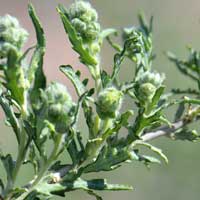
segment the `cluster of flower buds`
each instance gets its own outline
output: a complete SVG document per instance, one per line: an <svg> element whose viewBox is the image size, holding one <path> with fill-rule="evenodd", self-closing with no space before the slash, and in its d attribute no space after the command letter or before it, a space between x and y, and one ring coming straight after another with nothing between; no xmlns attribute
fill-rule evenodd
<svg viewBox="0 0 200 200"><path fill-rule="evenodd" d="M115 88L113 87L109 87L100 92L96 103L96 109L98 114L101 119L110 118L114 118L117 116L118 112L120 109L123 97L123 93Z"/></svg>
<svg viewBox="0 0 200 200"><path fill-rule="evenodd" d="M26 41L28 36L28 34L26 30L21 27L17 19L16 18L9 15L4 15L6 16L0 17L0 58L5 58L11 48L13 49L20 50Z"/></svg>
<svg viewBox="0 0 200 200"><path fill-rule="evenodd" d="M96 40L99 34L100 30L100 25L97 20L98 20L98 16L96 11L95 9L91 7L90 3L82 1L76 1L76 2L72 4L69 10L68 15L69 13L69 18L70 20L77 32L84 41L85 39L85 42L92 41Z"/></svg>
<svg viewBox="0 0 200 200"><path fill-rule="evenodd" d="M74 120L74 113L76 106L75 102L74 104L72 100L72 99L65 86L59 83L51 83L47 88L44 93L42 97L44 104L42 105L46 108L42 108L43 118L47 120L53 124L57 132L62 133L66 132L67 130Z"/></svg>
<svg viewBox="0 0 200 200"><path fill-rule="evenodd" d="M98 21L98 15L95 9L91 6L89 2L79 0L74 2L71 6L68 11L68 16L71 23L82 40L83 42L94 56L100 52L100 45L98 39L99 39L99 35L101 30L100 25Z"/></svg>
<svg viewBox="0 0 200 200"><path fill-rule="evenodd" d="M165 78L164 74L160 74L156 72L145 71L147 72L143 72L140 76L139 74L139 79L137 80L139 87L138 91L137 91L139 95L139 99L145 102L147 102L151 101L156 91L162 84Z"/></svg>

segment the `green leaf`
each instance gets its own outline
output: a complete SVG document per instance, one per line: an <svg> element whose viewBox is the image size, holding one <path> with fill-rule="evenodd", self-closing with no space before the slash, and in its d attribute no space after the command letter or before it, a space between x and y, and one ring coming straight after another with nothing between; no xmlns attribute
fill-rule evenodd
<svg viewBox="0 0 200 200"><path fill-rule="evenodd" d="M160 164L160 160L157 159L157 158L150 156L146 155L142 155L141 157L140 155L140 160L143 160L147 166L148 165L150 164L148 163L153 163Z"/></svg>
<svg viewBox="0 0 200 200"><path fill-rule="evenodd" d="M199 77L195 76L197 75L192 72L194 71L191 71L189 67L184 66L184 61L178 59L173 53L169 52L167 52L167 56L169 59L169 60L173 62L180 72L184 75L189 77L193 80L198 82L199 81Z"/></svg>
<svg viewBox="0 0 200 200"><path fill-rule="evenodd" d="M117 79L118 72L119 74L120 66L125 57L125 55L127 47L133 39L128 39L130 40L126 40L124 44L124 46L121 52L120 53L116 53L114 57L114 66L113 71L111 76L112 82L116 77Z"/></svg>
<svg viewBox="0 0 200 200"><path fill-rule="evenodd" d="M104 29L100 34L99 36L101 44L103 41L103 40L109 36L115 34L113 35L117 35L117 30L112 28L107 28L109 29Z"/></svg>
<svg viewBox="0 0 200 200"><path fill-rule="evenodd" d="M79 76L77 76L77 75L73 69L70 65L65 65L67 66L62 65L61 67L60 65L60 70L67 76L74 86L78 95L80 96L83 95L84 91L85 93L86 91L84 84L80 81Z"/></svg>
<svg viewBox="0 0 200 200"><path fill-rule="evenodd" d="M20 126L18 121L16 117L13 109L11 104L6 99L1 93L0 96L0 104L2 108L3 109L6 116L7 120L12 127L17 139L17 142L20 143Z"/></svg>
<svg viewBox="0 0 200 200"><path fill-rule="evenodd" d="M163 94L165 87L166 86L162 86L160 87L156 90L155 95L154 95L150 104L148 107L148 111L150 111L156 107L157 106L162 94Z"/></svg>
<svg viewBox="0 0 200 200"><path fill-rule="evenodd" d="M140 145L144 146L148 148L158 155L167 163L168 163L168 159L162 151L162 150L148 143L140 141L136 141L135 144L136 145Z"/></svg>
<svg viewBox="0 0 200 200"><path fill-rule="evenodd" d="M0 188L1 190L0 189L1 193L3 189L4 191L4 184L1 178L0 180Z"/></svg>
<svg viewBox="0 0 200 200"><path fill-rule="evenodd" d="M180 120L184 113L185 109L185 105L183 102L179 104L178 107L177 111L176 112L174 121Z"/></svg>
<svg viewBox="0 0 200 200"><path fill-rule="evenodd" d="M107 88L105 87L111 82L111 78L107 72L103 70L101 73L101 79L103 87L103 88Z"/></svg>
<svg viewBox="0 0 200 200"><path fill-rule="evenodd" d="M4 69L5 76L6 80L6 84L5 85L8 90L10 90L12 98L21 106L23 105L25 100L25 96L24 95L26 86L25 83L25 78L23 69L18 61L19 57L18 52L14 49L10 49L7 59L7 68Z"/></svg>
<svg viewBox="0 0 200 200"><path fill-rule="evenodd" d="M33 167L34 171L35 175L36 174L38 173L39 165L39 159L36 153L36 150L33 144L30 144L29 148L29 152L28 157L29 158L28 163L31 163Z"/></svg>
<svg viewBox="0 0 200 200"><path fill-rule="evenodd" d="M178 140L187 141L194 142L199 140L200 138L200 134L195 130L190 130L187 128L182 128L184 129L179 129L179 130L175 132L170 134L170 137L174 140Z"/></svg>
<svg viewBox="0 0 200 200"><path fill-rule="evenodd" d="M85 156L88 157L96 157L99 152L98 153L100 146L101 148L102 142L103 144L103 140L100 136L99 138L96 138L88 140L85 148Z"/></svg>
<svg viewBox="0 0 200 200"><path fill-rule="evenodd" d="M2 156L0 158L6 171L7 177L7 182L11 184L12 184L13 180L13 174L15 167L15 162L13 160L11 155L9 154L5 155L7 156L0 155Z"/></svg>
<svg viewBox="0 0 200 200"><path fill-rule="evenodd" d="M95 58L90 54L89 50L84 47L82 40L82 38L78 36L75 29L70 22L69 18L68 20L68 15L66 10L63 5L59 5L57 8L57 10L60 16L64 26L64 28L69 37L69 39L73 47L72 47L80 56L80 61L84 64L89 67L92 66L96 66L97 64L97 62Z"/></svg>
<svg viewBox="0 0 200 200"><path fill-rule="evenodd" d="M121 166L122 163L133 159L132 151L131 153L128 148L113 148L104 146L100 152L95 162L93 162L87 165L83 170L84 173L98 172L103 171L110 171L115 169Z"/></svg>
<svg viewBox="0 0 200 200"><path fill-rule="evenodd" d="M72 182L68 181L64 181L59 183L54 183L50 184L46 182L40 182L35 188L35 192L38 194L42 194L50 197L53 194L61 196L65 196L65 192L67 192L77 190L84 190L88 192L89 191L90 192L94 190L99 191L106 190L111 191L130 190L134 189L130 186L117 184L108 184L106 180L104 179L82 180L84 179L79 178L78 179Z"/></svg>
<svg viewBox="0 0 200 200"><path fill-rule="evenodd" d="M151 16L149 26L148 23L146 21L144 14L142 13L143 12L139 13L138 17L140 25L140 29L144 32L147 37L149 37L151 35L153 28L153 16Z"/></svg>
<svg viewBox="0 0 200 200"><path fill-rule="evenodd" d="M173 88L172 91L172 93L179 95L182 94L180 95L184 94L195 95L200 95L200 92L198 90L191 88L185 89Z"/></svg>
<svg viewBox="0 0 200 200"><path fill-rule="evenodd" d="M30 3L28 7L29 14L31 18L36 32L37 40L37 45L33 55L31 59L31 61L28 73L28 78L31 85L34 80L32 91L31 89L31 98L33 102L37 101L38 100L39 92L40 89L44 89L46 86L46 78L43 71L43 59L45 52L46 40L45 42L44 32L39 19L36 14L36 13L34 8Z"/></svg>
<svg viewBox="0 0 200 200"><path fill-rule="evenodd" d="M32 4L29 3L28 7L28 11L34 25L36 32L37 39L38 43L38 45L42 47L42 46L45 47L45 41L44 32L38 17L37 16L34 8Z"/></svg>
<svg viewBox="0 0 200 200"><path fill-rule="evenodd" d="M95 197L96 199L97 200L103 200L103 198L101 197L93 191L92 190L88 190L87 193L90 195Z"/></svg>
<svg viewBox="0 0 200 200"><path fill-rule="evenodd" d="M119 133L117 132L123 127L129 126L128 125L128 121L131 116L133 116L134 112L131 110L129 110L125 112L121 114L121 115L118 120L117 118L114 124L114 127L110 129L109 129L104 133L103 133L102 137L104 141L106 139L113 134Z"/></svg>

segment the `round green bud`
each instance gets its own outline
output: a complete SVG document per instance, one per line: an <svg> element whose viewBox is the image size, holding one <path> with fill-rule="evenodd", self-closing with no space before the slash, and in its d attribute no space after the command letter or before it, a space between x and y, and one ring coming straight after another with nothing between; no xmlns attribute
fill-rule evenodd
<svg viewBox="0 0 200 200"><path fill-rule="evenodd" d="M54 125L56 131L60 133L63 133L67 131L67 130L74 120L73 112L75 108L75 103L73 103L72 99L65 86L59 83L51 83L47 88L45 91L45 98L42 99L46 102L45 103L46 109L44 118L46 119Z"/></svg>
<svg viewBox="0 0 200 200"><path fill-rule="evenodd" d="M138 93L139 91L139 98L143 101L151 101L151 100L153 97L156 91L156 88L153 84L149 83L142 83L144 84L140 85L139 89Z"/></svg>
<svg viewBox="0 0 200 200"><path fill-rule="evenodd" d="M84 43L85 42L92 41L96 40L100 32L100 26L98 22L97 23L98 17L97 13L95 9L91 7L90 3L82 1L76 1L76 2L72 4L68 12L69 18L72 24L76 30L79 36L80 35L82 38Z"/></svg>
<svg viewBox="0 0 200 200"><path fill-rule="evenodd" d="M9 49L14 48L18 50L23 46L27 39L28 35L27 31L21 27L17 19L9 15L4 15L6 16L0 17L0 57L2 58L6 57L9 50Z"/></svg>
<svg viewBox="0 0 200 200"><path fill-rule="evenodd" d="M121 106L123 95L123 93L115 88L114 87L110 87L105 89L99 94L96 104L96 110L98 114L101 119L110 118L115 118L119 111Z"/></svg>
<svg viewBox="0 0 200 200"><path fill-rule="evenodd" d="M138 82L140 83L138 84L149 83L153 84L156 88L160 87L163 82L165 78L164 74L160 74L156 72L155 72L145 71L147 72L143 72L139 77L140 77Z"/></svg>
<svg viewBox="0 0 200 200"><path fill-rule="evenodd" d="M72 103L72 99L65 86L61 84L56 82L52 82L47 88L45 91L48 101L48 103L53 103L53 104L57 102L58 103L63 103L68 102L69 104Z"/></svg>

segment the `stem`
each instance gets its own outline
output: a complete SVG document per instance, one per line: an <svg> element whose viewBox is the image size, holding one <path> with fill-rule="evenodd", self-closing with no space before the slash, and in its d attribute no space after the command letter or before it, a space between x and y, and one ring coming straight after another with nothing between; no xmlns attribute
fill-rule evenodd
<svg viewBox="0 0 200 200"><path fill-rule="evenodd" d="M17 176L20 170L20 168L25 158L26 154L26 152L27 152L25 148L26 142L26 135L24 130L23 128L20 136L20 143L18 147L19 148L16 162L15 168L12 175L12 180L8 180L7 185L3 193L3 197L4 195L5 199L8 199L9 197L9 193L12 189L13 188L16 181Z"/></svg>
<svg viewBox="0 0 200 200"><path fill-rule="evenodd" d="M63 135L59 134L61 135L57 135L56 140L54 146L54 148L51 153L47 161L44 166L42 166L41 170L39 172L37 177L33 183L32 182L32 187L36 185L43 177L47 171L52 162L57 158L57 155L59 152L60 151L62 142L61 142L63 138Z"/></svg>
<svg viewBox="0 0 200 200"><path fill-rule="evenodd" d="M159 137L167 135L174 132L180 128L186 125L189 122L183 121L185 120L181 120L179 121L178 121L172 124L172 127L166 126L164 126L160 128L157 130L150 132L146 133L145 135L141 136L141 140L145 142L155 139Z"/></svg>
<svg viewBox="0 0 200 200"><path fill-rule="evenodd" d="M103 142L105 140L107 136L106 131L111 127L112 123L112 119L108 118L107 118L103 121L102 132L101 130L102 134Z"/></svg>
<svg viewBox="0 0 200 200"><path fill-rule="evenodd" d="M173 123L171 127L167 126L163 126L151 132L146 133L145 135L141 136L142 141L144 141L146 142L157 138L163 136L165 136L176 131L177 130L189 124L190 123L195 121L199 119L198 116L200 112L200 107L198 106L193 109L182 119Z"/></svg>
<svg viewBox="0 0 200 200"><path fill-rule="evenodd" d="M99 131L100 124L101 120L97 114L94 118L94 122L93 133L94 133L93 138L94 138L98 135Z"/></svg>
<svg viewBox="0 0 200 200"><path fill-rule="evenodd" d="M57 157L62 147L62 141L64 137L64 135L60 134L61 135L57 135L54 146L54 148L51 153L47 161L44 166L43 166L39 172L37 177L33 182L31 186L28 191L24 193L19 197L15 200L24 200L27 196L28 195L33 191L36 186L42 179L48 170L51 164L54 160L56 160Z"/></svg>

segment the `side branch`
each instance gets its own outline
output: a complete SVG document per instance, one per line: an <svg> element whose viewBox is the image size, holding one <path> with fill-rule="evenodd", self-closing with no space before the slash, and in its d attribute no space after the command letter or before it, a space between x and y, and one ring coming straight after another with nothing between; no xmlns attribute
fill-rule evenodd
<svg viewBox="0 0 200 200"><path fill-rule="evenodd" d="M172 124L170 127L166 125L167 126L162 126L158 128L153 131L147 133L141 137L141 140L145 142L155 139L162 136L166 136L172 133L173 133L179 129L199 119L200 119L200 106L197 106L189 111L183 118L173 123Z"/></svg>
<svg viewBox="0 0 200 200"><path fill-rule="evenodd" d="M169 135L169 134L174 132L180 128L188 124L190 122L183 120L179 120L181 121L178 121L174 123L173 123L171 127L167 126L163 126L160 128L154 131L146 133L146 134L141 137L141 140L145 142L155 139L159 137Z"/></svg>

